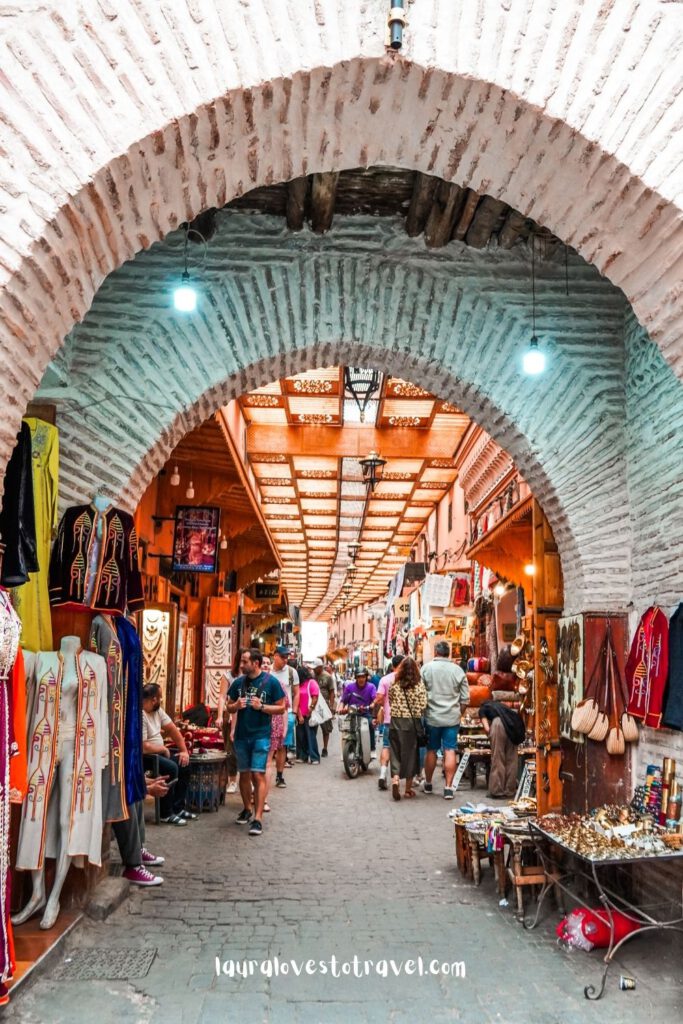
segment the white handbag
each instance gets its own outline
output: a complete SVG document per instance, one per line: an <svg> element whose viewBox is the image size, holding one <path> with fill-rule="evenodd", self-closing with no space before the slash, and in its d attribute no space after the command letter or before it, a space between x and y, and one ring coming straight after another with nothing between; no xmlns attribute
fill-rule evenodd
<svg viewBox="0 0 683 1024"><path fill-rule="evenodd" d="M332 713L322 693L320 693L316 704L310 716L310 725L315 727L316 726L321 725L332 718Z"/></svg>

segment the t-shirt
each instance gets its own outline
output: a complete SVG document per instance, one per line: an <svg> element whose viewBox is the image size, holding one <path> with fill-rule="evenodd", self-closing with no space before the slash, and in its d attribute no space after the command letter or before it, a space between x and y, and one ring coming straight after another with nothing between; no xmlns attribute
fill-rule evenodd
<svg viewBox="0 0 683 1024"><path fill-rule="evenodd" d="M143 741L149 742L156 747L161 747L165 745L162 733L162 728L172 723L171 717L160 707L159 709L153 712L148 712L143 709Z"/></svg>
<svg viewBox="0 0 683 1024"><path fill-rule="evenodd" d="M469 689L466 674L458 665L448 659L437 657L423 667L422 676L427 690L428 698L426 717L427 724L437 727L449 727L459 725L461 716L460 706L469 703Z"/></svg>
<svg viewBox="0 0 683 1024"><path fill-rule="evenodd" d="M340 703L348 707L366 707L374 701L377 693L375 686L369 682L361 689L355 681L345 685L342 695L340 699Z"/></svg>
<svg viewBox="0 0 683 1024"><path fill-rule="evenodd" d="M311 699L319 696L320 690L318 683L311 679L300 683L299 712L303 717L308 717L310 710Z"/></svg>
<svg viewBox="0 0 683 1024"><path fill-rule="evenodd" d="M377 696L383 697L383 721L384 725L389 725L391 720L391 711L389 699L389 690L395 678L395 672L391 672L384 676L380 681L377 691Z"/></svg>
<svg viewBox="0 0 683 1024"><path fill-rule="evenodd" d="M290 708L293 707L293 698L292 685L299 685L299 679L296 671L290 666L285 665L281 670L270 669L270 675L279 681L288 698Z"/></svg>
<svg viewBox="0 0 683 1024"><path fill-rule="evenodd" d="M336 695L336 690L332 676L328 673L323 671L317 680L320 690L329 706L333 705Z"/></svg>
<svg viewBox="0 0 683 1024"><path fill-rule="evenodd" d="M252 679L246 676L239 676L231 685L228 692L228 701L233 702L243 696L250 697L256 696L267 705L272 705L276 704L285 697L285 693L279 681L269 673L262 672ZM271 733L272 716L247 704L245 708L238 711L235 732L235 740L247 740L270 737Z"/></svg>

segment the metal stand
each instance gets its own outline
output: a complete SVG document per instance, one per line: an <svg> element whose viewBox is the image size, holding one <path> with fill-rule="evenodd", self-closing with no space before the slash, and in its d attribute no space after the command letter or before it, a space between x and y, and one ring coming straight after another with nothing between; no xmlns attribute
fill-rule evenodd
<svg viewBox="0 0 683 1024"><path fill-rule="evenodd" d="M578 904L588 910L594 909L577 894L574 888L570 888L569 880L583 879L592 883L597 891L599 900L606 912L610 933L609 945L604 957L604 967L599 989L594 985L585 985L584 994L587 999L598 1000L604 993L607 975L615 954L629 939L648 931L675 931L683 933L683 889L682 885L680 916L664 920L659 920L602 884L597 868L660 862L664 860L683 859L683 852L628 858L619 858L599 860L584 857L532 823L528 826L544 869L545 879L538 901L533 920L529 924L524 918L523 925L526 930L533 930L538 924L542 905L548 892L553 888L567 894ZM621 913L642 926L615 943L614 912ZM570 871L564 871L548 852L547 844L551 849L556 848L575 858L577 865Z"/></svg>

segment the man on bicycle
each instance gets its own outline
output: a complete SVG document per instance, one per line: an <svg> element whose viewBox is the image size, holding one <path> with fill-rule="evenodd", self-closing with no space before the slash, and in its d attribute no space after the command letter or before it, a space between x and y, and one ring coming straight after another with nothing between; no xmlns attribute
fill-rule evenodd
<svg viewBox="0 0 683 1024"><path fill-rule="evenodd" d="M359 668L355 673L355 680L346 684L343 689L337 710L338 714L346 714L351 707L357 708L368 722L370 735L371 751L375 752L375 732L373 722L373 716L371 708L376 696L376 687L368 681L369 675L367 669Z"/></svg>

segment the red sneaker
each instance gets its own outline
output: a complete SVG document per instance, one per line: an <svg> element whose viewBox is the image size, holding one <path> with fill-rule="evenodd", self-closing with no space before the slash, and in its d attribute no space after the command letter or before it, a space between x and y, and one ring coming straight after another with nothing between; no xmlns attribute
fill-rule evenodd
<svg viewBox="0 0 683 1024"><path fill-rule="evenodd" d="M7 985L3 983L0 983L0 1006L6 1006L10 1001L10 997Z"/></svg>
<svg viewBox="0 0 683 1024"><path fill-rule="evenodd" d="M141 854L142 864L147 868L161 866L165 861L164 857L153 854L145 848L141 848Z"/></svg>
<svg viewBox="0 0 683 1024"><path fill-rule="evenodd" d="M163 878L159 876L155 876L142 865L137 867L128 867L123 872L123 877L132 883L141 886L156 886L163 883Z"/></svg>

